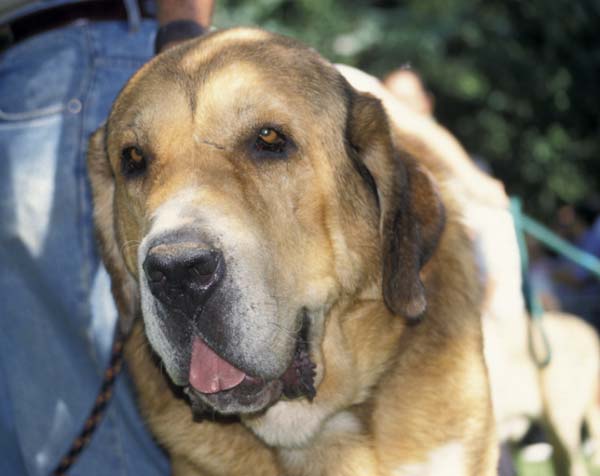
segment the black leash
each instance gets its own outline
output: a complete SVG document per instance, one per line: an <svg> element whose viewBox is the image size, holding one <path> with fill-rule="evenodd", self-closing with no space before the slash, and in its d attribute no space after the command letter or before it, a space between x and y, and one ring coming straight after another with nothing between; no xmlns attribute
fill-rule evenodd
<svg viewBox="0 0 600 476"><path fill-rule="evenodd" d="M64 476L76 461L82 452L89 444L94 433L102 419L113 394L113 388L117 377L121 371L123 359L123 349L127 336L123 334L117 325L112 347L110 360L105 371L101 387L92 409L79 434L73 442L69 450L61 460L57 467L51 474L53 476Z"/></svg>

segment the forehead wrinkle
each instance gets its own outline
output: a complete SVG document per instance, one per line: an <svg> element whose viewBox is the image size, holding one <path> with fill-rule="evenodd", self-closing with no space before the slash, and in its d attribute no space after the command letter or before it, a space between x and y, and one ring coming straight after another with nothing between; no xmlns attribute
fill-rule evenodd
<svg viewBox="0 0 600 476"><path fill-rule="evenodd" d="M182 68L177 63L165 62L160 64L157 72L161 78L161 84L165 84L174 86L185 95L187 104L193 117L197 106L196 102L197 98L198 82L198 78L194 75Z"/></svg>
<svg viewBox="0 0 600 476"><path fill-rule="evenodd" d="M190 104L195 114L200 98L200 91L204 90L204 85L210 82L214 76L223 70L244 63L248 65L248 60L252 55L258 44L263 44L270 39L266 32L258 30L234 30L215 33L191 43L180 52L179 58L175 63L171 62L171 77L181 77L186 91L190 96Z"/></svg>

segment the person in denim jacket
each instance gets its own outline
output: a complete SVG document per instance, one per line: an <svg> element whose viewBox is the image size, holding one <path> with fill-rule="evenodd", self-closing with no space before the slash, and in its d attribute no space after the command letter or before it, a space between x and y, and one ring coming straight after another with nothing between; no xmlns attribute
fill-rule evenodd
<svg viewBox="0 0 600 476"><path fill-rule="evenodd" d="M66 452L82 426L95 399L109 355L117 314L110 292L110 279L99 260L92 228L92 207L85 160L88 137L106 118L113 100L128 78L154 54L157 20L146 16L135 0L74 2L50 0L33 2L25 0L16 9L0 8L2 29L13 35L12 44L0 54L0 458L0 475L48 475ZM147 432L135 405L131 383L125 374L117 381L114 397L90 444L68 474L75 475L168 475L168 461ZM162 26L176 20L192 19L207 28L210 20L213 1L188 0L159 0L157 18Z"/></svg>

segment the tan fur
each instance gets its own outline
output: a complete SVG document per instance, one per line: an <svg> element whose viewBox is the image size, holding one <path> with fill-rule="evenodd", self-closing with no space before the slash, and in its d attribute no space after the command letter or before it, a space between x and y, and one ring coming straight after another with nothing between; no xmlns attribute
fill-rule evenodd
<svg viewBox="0 0 600 476"><path fill-rule="evenodd" d="M596 448L593 464L598 465L600 460L600 408L598 400L600 381L599 343L595 330L576 316L563 313L548 312L540 319L551 349L551 363L541 370L531 356L530 333L534 335L534 342L541 344L538 325L532 325L523 301L519 252L512 217L507 207L508 199L501 183L481 172L454 138L429 115L413 113L407 105L398 101L374 78L358 70L340 64L339 68L357 89L372 93L381 99L397 129L400 142L415 155L427 157L429 166L442 164L446 183L460 202L464 220L477 246L482 266L482 279L486 287L483 318L484 347L490 378L498 436L501 441L519 440L525 433L532 419L542 424L554 448L553 459L556 474L585 476L589 474L582 457L580 431L584 420ZM540 357L545 357L545 345L536 345ZM427 136L429 141L418 140Z"/></svg>
<svg viewBox="0 0 600 476"><path fill-rule="evenodd" d="M138 247L164 206L176 207L181 193L185 193L185 205L199 211L210 226L226 226L228 238L259 250L255 260L266 272L255 278L290 303L308 307L311 313L311 359L317 364L316 395L312 403L305 398L278 402L261 413L241 416L241 422L194 422L187 400L172 389L145 336L143 323L139 319L127 347L127 357L148 425L172 458L174 475L440 475L441 457L457 463L449 475L490 476L496 473L496 444L480 326L481 295L470 242L461 223L458 207L444 181L434 182L444 168L419 155L428 139L415 135L409 156L392 133L379 102L352 90L332 67L314 53L286 39L254 30L232 30L175 48L153 60L132 79L117 100L105 129L98 132L91 142L89 158L99 238L121 312L139 313L135 283L141 281ZM257 160L250 157L242 139L253 128L276 120L284 125L298 147L286 159ZM124 178L120 166L121 149L137 143L151 158L145 177L133 180ZM377 200L356 167L367 168L377 186ZM285 355L285 339L273 340L272 351ZM129 293L118 289L124 282L133 290ZM353 98L348 104L343 91Z"/></svg>

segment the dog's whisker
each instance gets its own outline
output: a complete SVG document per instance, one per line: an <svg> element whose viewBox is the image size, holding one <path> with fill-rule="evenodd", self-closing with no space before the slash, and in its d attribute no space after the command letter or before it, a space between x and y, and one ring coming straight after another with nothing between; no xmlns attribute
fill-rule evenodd
<svg viewBox="0 0 600 476"><path fill-rule="evenodd" d="M123 253L123 254L131 248L138 246L141 244L141 241L137 240L130 240L125 242L124 242L121 247L121 253Z"/></svg>
<svg viewBox="0 0 600 476"><path fill-rule="evenodd" d="M273 341L274 348L273 349L274 352L287 350L285 347L290 343L294 345L294 346L299 343L310 347L316 342L312 339L304 339L301 337L300 330L296 332L292 331L277 323L271 323L266 324L261 327L264 328L270 327L271 328L275 327L279 331L284 331L279 335L283 338Z"/></svg>
<svg viewBox="0 0 600 476"><path fill-rule="evenodd" d="M260 327L264 329L270 327L274 327L279 331L283 331L282 336L290 339L294 341L301 340L300 335L300 331L302 327L301 324L297 330L290 329L286 327L279 323L273 322L268 322L261 325Z"/></svg>

